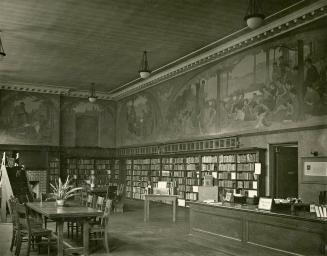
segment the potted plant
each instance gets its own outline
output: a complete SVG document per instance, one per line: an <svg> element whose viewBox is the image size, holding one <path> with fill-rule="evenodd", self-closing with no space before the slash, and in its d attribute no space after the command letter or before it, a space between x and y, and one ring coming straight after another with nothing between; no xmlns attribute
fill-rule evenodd
<svg viewBox="0 0 327 256"><path fill-rule="evenodd" d="M56 199L57 205L59 206L63 206L65 202L65 200L74 196L78 193L75 193L80 190L82 190L82 187L78 187L74 188L70 183L72 181L68 176L65 182L66 183L62 183L61 179L55 180L55 185L51 184L50 185L52 189L52 194L51 192L52 198Z"/></svg>

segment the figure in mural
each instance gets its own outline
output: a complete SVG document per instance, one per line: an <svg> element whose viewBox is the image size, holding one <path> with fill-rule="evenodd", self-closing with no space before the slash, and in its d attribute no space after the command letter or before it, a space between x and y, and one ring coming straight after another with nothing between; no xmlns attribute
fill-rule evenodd
<svg viewBox="0 0 327 256"><path fill-rule="evenodd" d="M138 142L141 139L152 137L154 131L156 123L156 117L154 111L153 112L154 107L149 98L148 95L137 95L125 103L126 110L125 114L127 123L127 134L130 134L129 138L133 141L135 138Z"/></svg>
<svg viewBox="0 0 327 256"><path fill-rule="evenodd" d="M305 61L306 72L304 84L305 88L311 87L316 90L318 89L319 74L317 69L316 66L313 65L312 62L311 58L307 58Z"/></svg>
<svg viewBox="0 0 327 256"><path fill-rule="evenodd" d="M2 93L1 106L1 123L0 132L5 136L1 136L0 143L9 144L15 143L16 144L39 144L56 145L58 142L58 130L60 128L55 126L58 125L59 113L58 111L59 101L55 101L55 96L39 94L14 92L12 91L7 91Z"/></svg>

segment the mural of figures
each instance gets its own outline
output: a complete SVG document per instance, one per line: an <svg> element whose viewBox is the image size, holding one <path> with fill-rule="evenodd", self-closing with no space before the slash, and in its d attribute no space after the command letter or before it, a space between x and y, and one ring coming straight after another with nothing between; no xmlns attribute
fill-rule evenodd
<svg viewBox="0 0 327 256"><path fill-rule="evenodd" d="M115 147L115 108L112 102L99 100L94 103L87 102L87 99L83 99L68 97L64 97L62 101L61 113L63 125L62 130L62 140L65 144L65 146L80 146L103 147Z"/></svg>
<svg viewBox="0 0 327 256"><path fill-rule="evenodd" d="M304 43L303 49L298 49L298 41L293 41L289 39L285 39L281 41L275 42L258 49L254 49L228 59L224 63L230 63L227 68L221 68L220 83L221 88L220 101L221 132L225 133L258 130L269 130L295 127L327 123L326 65L327 49L322 47L313 52L311 45L317 40L322 40L327 44L327 38L321 38L322 33L316 32L316 38L313 37L311 42ZM298 67L298 50L303 51L305 56L304 66ZM241 78L241 84L233 83L233 77L237 77ZM243 75L238 71L243 69ZM303 70L302 76L299 70ZM261 79L257 76L261 73ZM300 77L304 77L303 81ZM247 73L244 72L248 69Z"/></svg>
<svg viewBox="0 0 327 256"><path fill-rule="evenodd" d="M156 143L179 139L192 139L209 135L220 136L239 134L250 132L267 131L304 127L327 124L327 32L325 28L316 26L315 29L304 29L290 36L272 40L264 44L230 56L221 61L183 75L146 90L119 103L122 111L118 112L118 131L120 139L117 146L145 143Z"/></svg>
<svg viewBox="0 0 327 256"><path fill-rule="evenodd" d="M12 91L2 91L1 95L0 130L0 144L43 145L59 145L59 97L55 95L50 95L35 93L24 93Z"/></svg>
<svg viewBox="0 0 327 256"><path fill-rule="evenodd" d="M154 101L152 96L149 94L141 94L136 95L129 98L121 105L119 112L120 114L118 124L118 129L121 133L119 140L118 138L120 144L138 143L142 142L146 143L146 140L153 140L153 137L157 128L157 124L158 114L156 110L158 109Z"/></svg>

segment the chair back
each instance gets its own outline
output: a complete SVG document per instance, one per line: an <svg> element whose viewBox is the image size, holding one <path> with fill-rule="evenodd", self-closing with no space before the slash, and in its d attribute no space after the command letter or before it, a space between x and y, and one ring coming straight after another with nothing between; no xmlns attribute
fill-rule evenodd
<svg viewBox="0 0 327 256"><path fill-rule="evenodd" d="M103 214L103 216L101 218L101 226L105 226L104 227L108 224L109 220L109 217L111 213L112 205L112 201L111 199L107 199L105 204L105 208Z"/></svg>
<svg viewBox="0 0 327 256"><path fill-rule="evenodd" d="M18 221L17 218L16 207L15 209L17 202L18 204L18 199L12 196L11 196L9 200L8 201L10 214L12 219L13 225L15 227L19 226L18 225Z"/></svg>
<svg viewBox="0 0 327 256"><path fill-rule="evenodd" d="M87 196L86 206L88 207L92 207L93 205L93 199L94 199L93 195L89 194Z"/></svg>
<svg viewBox="0 0 327 256"><path fill-rule="evenodd" d="M97 199L96 203L96 207L95 208L102 211L104 210L104 197L100 197L100 195Z"/></svg>
<svg viewBox="0 0 327 256"><path fill-rule="evenodd" d="M88 205L87 204L88 195L86 191L84 190L86 189L82 189L80 193L81 193L81 204L84 206Z"/></svg>
<svg viewBox="0 0 327 256"><path fill-rule="evenodd" d="M17 224L17 228L18 226L19 230L26 230L30 233L31 232L30 219L28 215L27 209L25 205L17 202L14 207L16 216Z"/></svg>

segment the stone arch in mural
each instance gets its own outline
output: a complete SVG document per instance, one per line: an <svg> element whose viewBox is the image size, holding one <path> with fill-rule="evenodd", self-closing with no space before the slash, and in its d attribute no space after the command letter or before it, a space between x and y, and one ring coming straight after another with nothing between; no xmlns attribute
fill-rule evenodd
<svg viewBox="0 0 327 256"><path fill-rule="evenodd" d="M95 138L87 142L87 146L115 147L115 111L110 102L98 100L97 102L91 103L84 99L68 97L65 97L62 104L61 114L67 125L63 129L63 135L65 139L64 141L71 146L80 145L85 145L80 141L76 141L78 138L89 137ZM92 136L88 136L93 132ZM78 122L82 120L84 121L82 122ZM80 126L84 122L84 125ZM94 127L91 130L90 127Z"/></svg>

